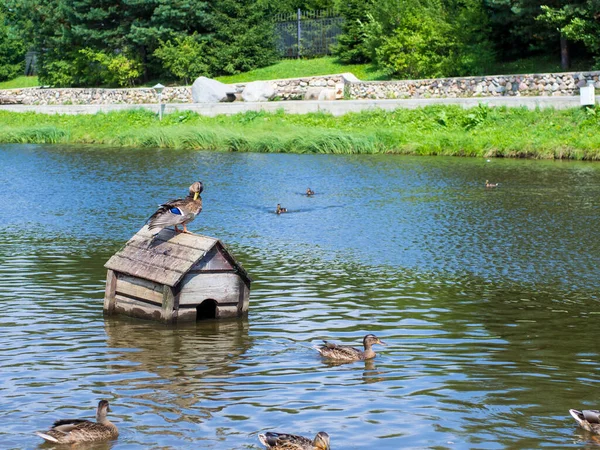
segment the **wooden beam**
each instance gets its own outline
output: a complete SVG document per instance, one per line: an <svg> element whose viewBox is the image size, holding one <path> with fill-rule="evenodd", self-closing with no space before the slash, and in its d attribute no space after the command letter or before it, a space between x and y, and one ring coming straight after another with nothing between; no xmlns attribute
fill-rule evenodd
<svg viewBox="0 0 600 450"><path fill-rule="evenodd" d="M105 290L104 307L104 312L108 315L113 315L115 308L115 295L116 291L117 277L114 271L109 269L107 272L107 277Z"/></svg>
<svg viewBox="0 0 600 450"><path fill-rule="evenodd" d="M173 289L169 286L165 285L163 289L162 314L162 320L167 323L172 323L176 318L174 309L175 305L175 297Z"/></svg>

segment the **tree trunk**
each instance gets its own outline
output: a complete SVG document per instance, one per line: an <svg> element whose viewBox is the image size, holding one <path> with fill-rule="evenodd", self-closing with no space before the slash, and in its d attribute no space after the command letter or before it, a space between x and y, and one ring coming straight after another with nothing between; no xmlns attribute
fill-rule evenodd
<svg viewBox="0 0 600 450"><path fill-rule="evenodd" d="M561 35L560 39L561 59L561 66L562 70L568 70L570 67L570 59L568 46L568 42L567 38Z"/></svg>

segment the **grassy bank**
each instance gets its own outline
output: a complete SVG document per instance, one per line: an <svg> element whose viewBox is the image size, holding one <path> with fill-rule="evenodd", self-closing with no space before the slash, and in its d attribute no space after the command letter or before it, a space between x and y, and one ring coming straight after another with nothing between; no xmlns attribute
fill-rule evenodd
<svg viewBox="0 0 600 450"><path fill-rule="evenodd" d="M383 71L371 64L343 64L333 57L322 57L311 59L296 59L282 60L270 66L235 75L218 77L216 78L221 82L229 84L265 80L317 76L344 73L350 72L363 81L384 80L391 79Z"/></svg>
<svg viewBox="0 0 600 450"><path fill-rule="evenodd" d="M0 111L0 143L16 143L104 144L113 146L175 148L250 152L338 153L393 153L397 154L519 157L600 160L600 113L582 109L532 111L522 108L489 108L485 106L467 110L453 106L435 106L415 110L379 111L353 113L338 117L321 113L302 115L251 112L230 116L206 117L187 112L166 115L160 123L151 111L137 110L91 115L49 115Z"/></svg>
<svg viewBox="0 0 600 450"><path fill-rule="evenodd" d="M20 76L11 80L0 82L0 89L14 89L21 88L36 87L40 85L39 81L37 76Z"/></svg>

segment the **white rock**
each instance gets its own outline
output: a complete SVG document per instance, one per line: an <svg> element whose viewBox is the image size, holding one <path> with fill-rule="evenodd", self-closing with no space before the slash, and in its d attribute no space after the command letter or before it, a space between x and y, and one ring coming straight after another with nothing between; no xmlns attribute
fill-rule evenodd
<svg viewBox="0 0 600 450"><path fill-rule="evenodd" d="M335 100L336 98L336 94L335 89L329 88L324 88L326 89L322 89L318 96L318 100Z"/></svg>
<svg viewBox="0 0 600 450"><path fill-rule="evenodd" d="M324 89L320 87L308 87L304 96L304 100L318 100L321 92Z"/></svg>
<svg viewBox="0 0 600 450"><path fill-rule="evenodd" d="M263 81L255 81L247 84L241 94L243 100L247 102L265 102L271 100L275 95L275 90L271 83Z"/></svg>
<svg viewBox="0 0 600 450"><path fill-rule="evenodd" d="M235 88L231 86L203 76L195 80L192 86L192 97L194 103L211 103L228 101L232 101L235 97Z"/></svg>

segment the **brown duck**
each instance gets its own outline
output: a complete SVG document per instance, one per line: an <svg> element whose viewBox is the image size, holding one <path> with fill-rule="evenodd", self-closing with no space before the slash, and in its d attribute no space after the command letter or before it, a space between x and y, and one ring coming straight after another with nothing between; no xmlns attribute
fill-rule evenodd
<svg viewBox="0 0 600 450"><path fill-rule="evenodd" d="M280 214L285 213L287 212L287 208L282 208L280 204L277 204L276 210L276 214Z"/></svg>
<svg viewBox="0 0 600 450"><path fill-rule="evenodd" d="M580 410L570 409L569 412L582 428L593 433L600 434L600 411L596 410Z"/></svg>
<svg viewBox="0 0 600 450"><path fill-rule="evenodd" d="M181 232L177 226L182 224L184 233L189 233L187 229L187 224L193 220L202 210L202 201L200 194L203 190L203 186L202 182L198 181L192 184L189 188L189 193L186 198L172 200L160 205L158 209L148 220L148 228L151 233L156 234L162 229L170 226L174 226L176 232Z"/></svg>
<svg viewBox="0 0 600 450"><path fill-rule="evenodd" d="M373 334L367 334L363 339L364 351L348 345L341 345L325 341L323 346L314 347L324 357L341 361L355 361L372 359L376 357L376 353L372 348L373 344L386 345L386 344Z"/></svg>
<svg viewBox="0 0 600 450"><path fill-rule="evenodd" d="M325 432L322 431L317 434L313 440L305 437L289 434L272 432L268 432L264 434L259 434L259 440L267 449L274 450L330 450L330 440L329 435Z"/></svg>
<svg viewBox="0 0 600 450"><path fill-rule="evenodd" d="M119 433L117 427L107 419L107 412L110 411L108 400L101 400L98 405L96 415L96 422L80 419L70 419L56 420L50 430L43 432L36 432L37 435L50 442L60 444L73 444L108 440L117 438Z"/></svg>

